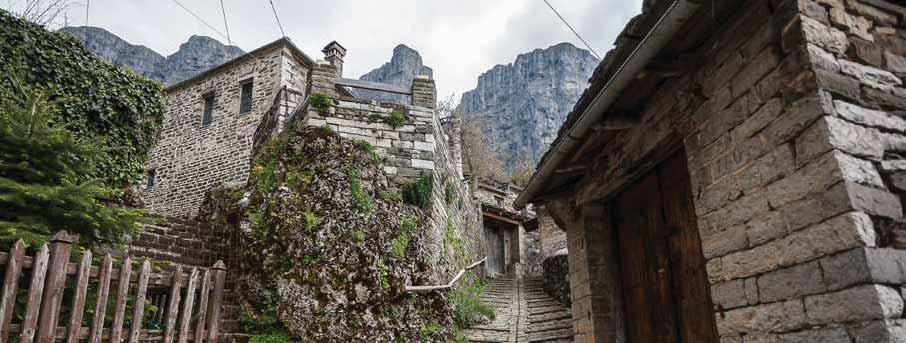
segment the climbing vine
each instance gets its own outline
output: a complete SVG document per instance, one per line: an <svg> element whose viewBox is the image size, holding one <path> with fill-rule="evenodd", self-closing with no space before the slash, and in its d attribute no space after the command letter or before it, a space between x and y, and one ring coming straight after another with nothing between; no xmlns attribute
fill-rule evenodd
<svg viewBox="0 0 906 343"><path fill-rule="evenodd" d="M136 182L143 172L147 156L154 142L163 117L164 109L161 84L105 62L95 56L75 38L65 33L48 31L42 27L14 17L7 12L0 10L0 77L0 88L9 89L12 85L10 75L17 75L26 86L43 89L52 101L59 105L59 111L53 119L53 125L65 127L82 138L90 139L107 148L101 149L97 160L98 166L92 176L102 178L110 186L124 186Z"/></svg>

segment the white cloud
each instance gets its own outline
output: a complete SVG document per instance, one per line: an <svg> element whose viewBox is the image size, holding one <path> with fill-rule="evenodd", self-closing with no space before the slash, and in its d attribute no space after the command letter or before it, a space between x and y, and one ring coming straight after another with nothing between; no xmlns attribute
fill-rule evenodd
<svg viewBox="0 0 906 343"><path fill-rule="evenodd" d="M406 44L422 53L425 64L434 68L440 95L459 94L474 87L479 74L498 64L511 63L518 54L566 41L585 48L541 0L335 0L321 1L273 0L287 35L308 54L318 58L325 43L336 40L348 48L345 70L347 77L357 77L386 62L397 44ZM172 0L91 0L89 25L102 27L135 44L145 45L165 55L173 52L193 34L211 36L221 41L225 40L181 8ZM642 0L549 0L591 44L601 55L609 50L616 36L632 16L639 12ZM224 0L232 41L247 51L280 37L280 33L267 0ZM178 0L209 23L225 33L219 0ZM84 25L86 8L75 6L67 13L71 25Z"/></svg>

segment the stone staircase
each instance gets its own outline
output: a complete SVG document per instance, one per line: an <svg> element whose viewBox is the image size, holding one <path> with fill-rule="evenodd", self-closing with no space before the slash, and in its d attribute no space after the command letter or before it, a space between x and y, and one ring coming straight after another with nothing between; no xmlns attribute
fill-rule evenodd
<svg viewBox="0 0 906 343"><path fill-rule="evenodd" d="M155 261L166 261L174 264L166 268L175 268L177 264L187 268L195 267L208 268L225 255L225 243L224 238L212 232L209 226L205 223L192 220L164 217L152 217L148 223L142 223L142 234L131 242L128 247L128 254L134 258L145 257ZM239 319L241 311L235 270L231 270L227 260L227 276L224 293L224 299L221 309L220 342L247 342L247 336L242 333Z"/></svg>
<svg viewBox="0 0 906 343"><path fill-rule="evenodd" d="M573 342L572 316L570 310L543 291L541 278L522 278L503 276L489 280L487 288L481 298L483 303L495 309L496 316L494 321L488 324L476 326L467 330L466 335L469 342L495 343L512 342L540 343L545 342Z"/></svg>

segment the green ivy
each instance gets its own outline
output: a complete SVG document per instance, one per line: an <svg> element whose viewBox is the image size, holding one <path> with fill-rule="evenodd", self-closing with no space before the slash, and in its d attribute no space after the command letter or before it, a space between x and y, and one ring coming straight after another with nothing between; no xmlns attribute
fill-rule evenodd
<svg viewBox="0 0 906 343"><path fill-rule="evenodd" d="M379 195L381 199L387 201L398 202L402 201L402 196L399 192L391 191L380 191Z"/></svg>
<svg viewBox="0 0 906 343"><path fill-rule="evenodd" d="M59 111L53 119L54 125L67 128L79 137L92 140L107 148L99 150L98 166L91 176L99 178L110 186L121 187L137 182L144 172L147 156L155 141L163 119L164 105L161 84L147 79L128 70L114 66L98 58L75 38L66 33L49 31L38 25L13 17L7 12L0 10L0 77L0 88L9 89L13 86L9 75L18 75L25 85L46 91L51 101L59 104Z"/></svg>
<svg viewBox="0 0 906 343"><path fill-rule="evenodd" d="M391 241L391 251L394 256L400 259L405 258L408 247L410 242L410 236L406 233L404 233L399 236Z"/></svg>

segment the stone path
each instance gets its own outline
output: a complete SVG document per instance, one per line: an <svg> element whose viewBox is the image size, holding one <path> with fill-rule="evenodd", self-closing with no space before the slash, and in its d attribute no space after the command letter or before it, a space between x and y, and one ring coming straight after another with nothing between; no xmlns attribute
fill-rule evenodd
<svg viewBox="0 0 906 343"><path fill-rule="evenodd" d="M509 277L504 276L489 280L487 288L482 296L482 302L495 309L496 317L492 323L476 326L466 332L469 342L480 342L487 343L500 342L531 343L552 342L556 343L565 342L573 342L572 318L570 310L544 292L542 288L540 279Z"/></svg>

